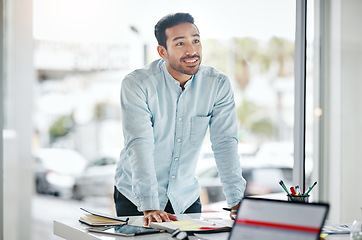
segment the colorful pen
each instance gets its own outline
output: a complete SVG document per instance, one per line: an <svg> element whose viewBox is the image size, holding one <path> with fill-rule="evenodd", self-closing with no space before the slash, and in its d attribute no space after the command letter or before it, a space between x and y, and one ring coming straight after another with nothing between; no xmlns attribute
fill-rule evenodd
<svg viewBox="0 0 362 240"><path fill-rule="evenodd" d="M300 195L299 186L297 186L299 185L295 186L296 195Z"/></svg>
<svg viewBox="0 0 362 240"><path fill-rule="evenodd" d="M290 194L287 189L283 181L281 179L279 183L280 184L287 194L287 195L291 195Z"/></svg>
<svg viewBox="0 0 362 240"><path fill-rule="evenodd" d="M312 186L309 187L307 191L304 195L305 196L307 196L317 183L318 182L314 182Z"/></svg>
<svg viewBox="0 0 362 240"><path fill-rule="evenodd" d="M290 187L290 188L292 195L297 195L295 190L294 187Z"/></svg>

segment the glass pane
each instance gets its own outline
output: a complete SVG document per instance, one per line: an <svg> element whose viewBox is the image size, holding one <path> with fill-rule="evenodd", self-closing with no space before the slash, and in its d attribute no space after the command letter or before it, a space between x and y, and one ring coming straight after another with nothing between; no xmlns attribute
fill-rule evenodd
<svg viewBox="0 0 362 240"><path fill-rule="evenodd" d="M222 30L216 29L210 38L206 38L202 35L203 45L204 63L214 66L227 73L233 83L239 123L239 152L244 176L248 182L246 195L263 195L268 197L285 199L285 193L279 184L279 180L283 179L288 188L292 186L294 107L294 56L295 22L295 1L237 1L232 9L227 9L228 15L232 16L233 20L228 21ZM213 19L208 19L210 26L218 26ZM200 169L202 164L206 160L201 156ZM218 8L222 9L226 6L214 4ZM209 147L210 143L205 139L205 145ZM203 150L212 152L210 147ZM202 34L204 28L199 26ZM225 23L218 18L216 21ZM210 168L217 168L213 164ZM263 182L269 183L263 186ZM204 188L211 188L209 185Z"/></svg>

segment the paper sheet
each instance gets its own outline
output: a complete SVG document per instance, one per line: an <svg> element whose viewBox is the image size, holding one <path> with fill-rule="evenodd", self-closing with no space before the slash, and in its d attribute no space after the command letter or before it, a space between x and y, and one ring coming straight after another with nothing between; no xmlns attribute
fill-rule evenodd
<svg viewBox="0 0 362 240"><path fill-rule="evenodd" d="M216 233L208 234L197 233L193 234L197 237L202 238L200 239L215 240L227 240L229 236L229 232L224 232L220 233Z"/></svg>

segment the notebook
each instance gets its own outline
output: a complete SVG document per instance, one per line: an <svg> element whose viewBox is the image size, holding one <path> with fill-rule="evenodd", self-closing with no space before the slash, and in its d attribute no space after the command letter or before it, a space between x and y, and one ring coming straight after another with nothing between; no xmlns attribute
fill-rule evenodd
<svg viewBox="0 0 362 240"><path fill-rule="evenodd" d="M318 240L329 209L329 205L325 203L310 203L294 202L278 200L257 198L245 197L242 201L235 220L233 227L229 236L228 240L291 240Z"/></svg>

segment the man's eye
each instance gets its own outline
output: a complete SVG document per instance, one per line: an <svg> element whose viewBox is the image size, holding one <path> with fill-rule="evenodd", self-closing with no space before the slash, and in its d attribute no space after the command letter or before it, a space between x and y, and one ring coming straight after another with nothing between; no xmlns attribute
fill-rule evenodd
<svg viewBox="0 0 362 240"><path fill-rule="evenodd" d="M183 42L180 42L176 44L176 46L180 46L184 45Z"/></svg>
<svg viewBox="0 0 362 240"><path fill-rule="evenodd" d="M197 39L193 41L195 42L193 43L199 43L201 41Z"/></svg>

